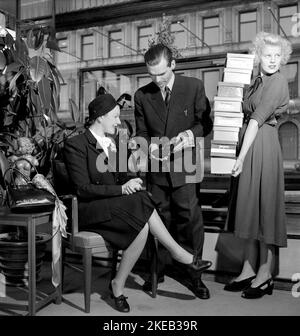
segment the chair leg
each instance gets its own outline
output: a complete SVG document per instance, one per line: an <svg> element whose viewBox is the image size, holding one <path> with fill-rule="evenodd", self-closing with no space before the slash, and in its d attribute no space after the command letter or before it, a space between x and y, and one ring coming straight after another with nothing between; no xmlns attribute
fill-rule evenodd
<svg viewBox="0 0 300 336"><path fill-rule="evenodd" d="M158 279L158 241L156 237L152 236L152 249L151 268L151 273L152 293L152 297L155 298L157 293Z"/></svg>
<svg viewBox="0 0 300 336"><path fill-rule="evenodd" d="M66 253L66 249L63 245L62 249L62 253L61 258L62 258L61 275L61 289L63 293L64 287L64 283L65 267L65 259Z"/></svg>
<svg viewBox="0 0 300 336"><path fill-rule="evenodd" d="M84 277L84 295L85 307L85 311L86 313L90 313L90 305L91 287L92 267L92 256L91 249L84 249L83 252L83 257Z"/></svg>
<svg viewBox="0 0 300 336"><path fill-rule="evenodd" d="M118 254L118 250L116 250L114 249L112 253L112 264L111 268L112 266L111 273L111 280L115 278L117 270Z"/></svg>
<svg viewBox="0 0 300 336"><path fill-rule="evenodd" d="M56 290L57 294L57 296L54 302L56 304L61 304L62 302L62 295L63 277L63 264L62 260L63 256L63 247L61 250L61 254L59 259L59 263L60 273L61 277L60 282Z"/></svg>

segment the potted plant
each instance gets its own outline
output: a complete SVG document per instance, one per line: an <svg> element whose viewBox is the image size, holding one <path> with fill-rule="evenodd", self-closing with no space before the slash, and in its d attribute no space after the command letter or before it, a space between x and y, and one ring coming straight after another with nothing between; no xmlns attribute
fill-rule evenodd
<svg viewBox="0 0 300 336"><path fill-rule="evenodd" d="M8 166L8 158L12 161L23 156L30 156L39 172L45 175L49 174L50 168L49 157L54 146L64 134L73 131L59 121L57 114L59 103L60 82L62 78L54 63L50 49L45 46L43 28L35 26L27 33L27 38L19 37L14 39L5 28L0 30L0 167L2 172L0 182L0 193L4 194L3 172ZM6 228L1 227L0 240L0 270L5 275L7 284L16 285L26 284L28 273L26 268L27 256L27 233L22 227L17 227L16 232L3 232ZM37 270L40 270L41 262L49 235L38 234L36 238L37 246ZM29 152L20 150L20 139L30 140L32 146ZM58 50L57 45L48 43L48 47Z"/></svg>

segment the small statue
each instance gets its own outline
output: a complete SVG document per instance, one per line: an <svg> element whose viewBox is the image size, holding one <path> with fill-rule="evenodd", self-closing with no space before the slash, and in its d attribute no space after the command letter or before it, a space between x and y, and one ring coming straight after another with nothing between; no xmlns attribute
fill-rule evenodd
<svg viewBox="0 0 300 336"><path fill-rule="evenodd" d="M35 170L34 166L35 168L39 163L35 156L32 155L33 151L34 151L35 147L31 140L29 138L25 137L21 137L17 140L18 146L18 148L17 155L13 155L9 157L9 161L13 163L17 161L15 165L18 170L23 174L30 180L30 178L31 172ZM27 183L26 179L20 175L16 175L15 181L16 185L26 185ZM24 158L26 160L21 160Z"/></svg>

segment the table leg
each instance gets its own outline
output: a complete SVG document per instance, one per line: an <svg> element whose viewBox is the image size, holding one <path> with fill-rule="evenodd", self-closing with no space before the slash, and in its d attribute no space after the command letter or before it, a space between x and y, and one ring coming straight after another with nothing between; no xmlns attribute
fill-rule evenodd
<svg viewBox="0 0 300 336"><path fill-rule="evenodd" d="M62 249L61 247L60 254L59 262L60 276L60 283L56 289L56 295L57 295L55 300L55 304L61 304L62 302L62 266ZM61 245L62 247L62 243L61 241ZM60 234L60 233L61 232L57 233Z"/></svg>
<svg viewBox="0 0 300 336"><path fill-rule="evenodd" d="M28 308L29 314L30 316L34 316L36 312L36 235L35 220L31 218L28 221L27 225L28 231L28 261L29 281L28 285L29 289Z"/></svg>

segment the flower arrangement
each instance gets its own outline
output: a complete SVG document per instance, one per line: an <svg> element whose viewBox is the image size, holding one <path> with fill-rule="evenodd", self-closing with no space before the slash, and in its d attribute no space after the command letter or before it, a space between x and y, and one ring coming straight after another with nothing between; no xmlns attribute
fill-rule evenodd
<svg viewBox="0 0 300 336"><path fill-rule="evenodd" d="M150 47L155 44L159 43L168 46L171 50L174 58L176 59L182 57L182 56L174 44L175 38L174 34L172 34L171 29L171 24L172 24L171 20L167 19L165 15L163 15L162 23L159 26L159 30L157 34L157 37L155 38L150 39L148 43Z"/></svg>

